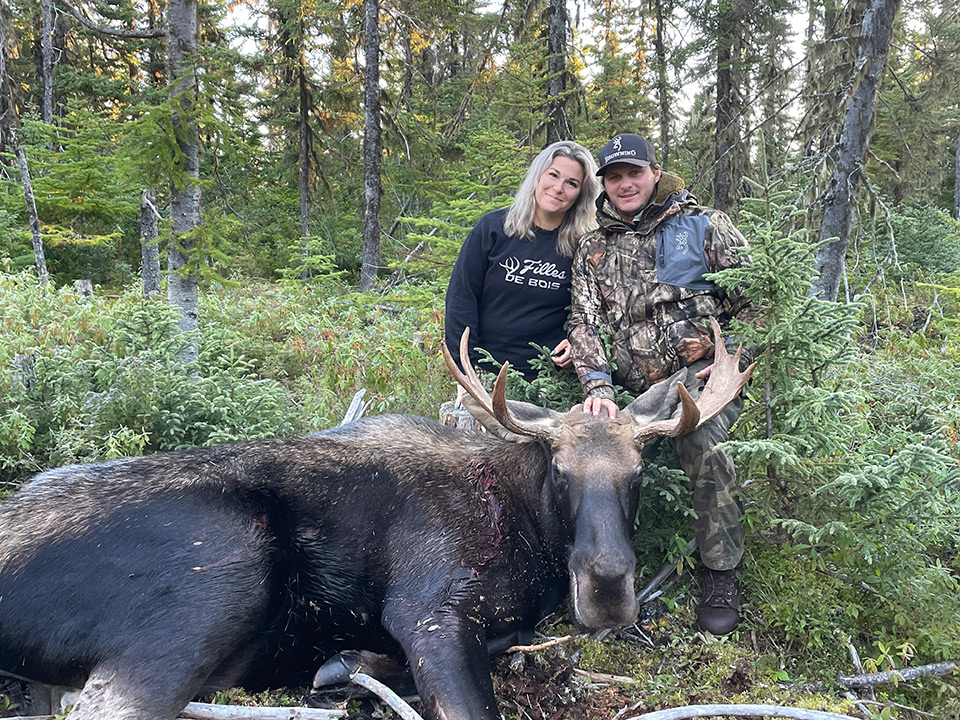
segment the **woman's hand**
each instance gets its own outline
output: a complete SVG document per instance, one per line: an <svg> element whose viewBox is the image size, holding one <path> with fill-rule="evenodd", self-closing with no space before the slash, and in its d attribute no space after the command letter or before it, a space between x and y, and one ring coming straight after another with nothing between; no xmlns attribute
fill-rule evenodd
<svg viewBox="0 0 960 720"><path fill-rule="evenodd" d="M565 338L554 348L551 354L551 358L557 367L566 367L570 365L572 361L571 348L569 341Z"/></svg>

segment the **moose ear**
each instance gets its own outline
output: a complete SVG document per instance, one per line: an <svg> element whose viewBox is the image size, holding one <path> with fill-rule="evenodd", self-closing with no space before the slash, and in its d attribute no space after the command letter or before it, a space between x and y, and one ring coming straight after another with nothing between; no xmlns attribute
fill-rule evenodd
<svg viewBox="0 0 960 720"><path fill-rule="evenodd" d="M676 409L679 403L679 396L677 388L679 383L688 384L689 368L683 368L664 381L658 382L638 397L623 410L628 412L634 420L635 424L647 424L669 419Z"/></svg>
<svg viewBox="0 0 960 720"><path fill-rule="evenodd" d="M560 422L560 414L548 409L542 408L529 403L516 401L506 401L511 416L526 424L542 427L545 435L553 435L559 432ZM537 440L537 436L531 435L523 435L513 432L505 427L477 401L471 395L464 395L462 401L464 406L473 417L490 433L510 442L527 443Z"/></svg>

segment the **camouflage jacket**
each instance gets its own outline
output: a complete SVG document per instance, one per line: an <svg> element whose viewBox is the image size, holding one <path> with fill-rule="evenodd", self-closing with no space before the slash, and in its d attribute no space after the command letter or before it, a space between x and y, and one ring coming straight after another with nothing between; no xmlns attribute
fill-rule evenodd
<svg viewBox="0 0 960 720"><path fill-rule="evenodd" d="M632 223L622 220L605 193L597 200L599 229L583 237L573 264L571 317L568 332L576 369L586 397L613 397L613 379L635 394L700 359L713 356L709 317L714 316L725 330L733 317L752 323L754 310L749 299L738 292L726 291L703 278L704 274L741 265L746 260L730 251L748 244L725 213L698 205L694 197L684 190L681 177L663 172L654 199ZM610 344L610 359L605 348L604 335Z"/></svg>

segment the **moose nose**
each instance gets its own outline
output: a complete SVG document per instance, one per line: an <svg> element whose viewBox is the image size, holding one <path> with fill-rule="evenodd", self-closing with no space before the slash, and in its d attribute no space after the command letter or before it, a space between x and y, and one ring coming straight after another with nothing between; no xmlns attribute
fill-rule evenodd
<svg viewBox="0 0 960 720"><path fill-rule="evenodd" d="M574 553L570 560L571 594L574 614L580 623L591 628L619 627L633 623L636 619L638 608L634 588L635 560L632 553L608 552L595 555L588 558Z"/></svg>

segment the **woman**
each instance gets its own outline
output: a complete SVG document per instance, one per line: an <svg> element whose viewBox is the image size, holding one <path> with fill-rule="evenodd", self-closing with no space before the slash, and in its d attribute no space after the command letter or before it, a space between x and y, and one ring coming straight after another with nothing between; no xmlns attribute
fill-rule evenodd
<svg viewBox="0 0 960 720"><path fill-rule="evenodd" d="M561 368L570 364L571 358L564 327L570 301L571 264L578 238L596 226L595 200L600 188L596 173L597 165L590 152L575 142L563 141L549 145L534 159L510 207L487 213L474 227L461 248L446 295L445 335L447 347L459 362L459 343L464 328L470 326L470 363L477 368L480 356L476 348L483 348L500 363L508 362L529 378L535 375L529 361L539 354L530 343L552 348L552 361Z"/></svg>

